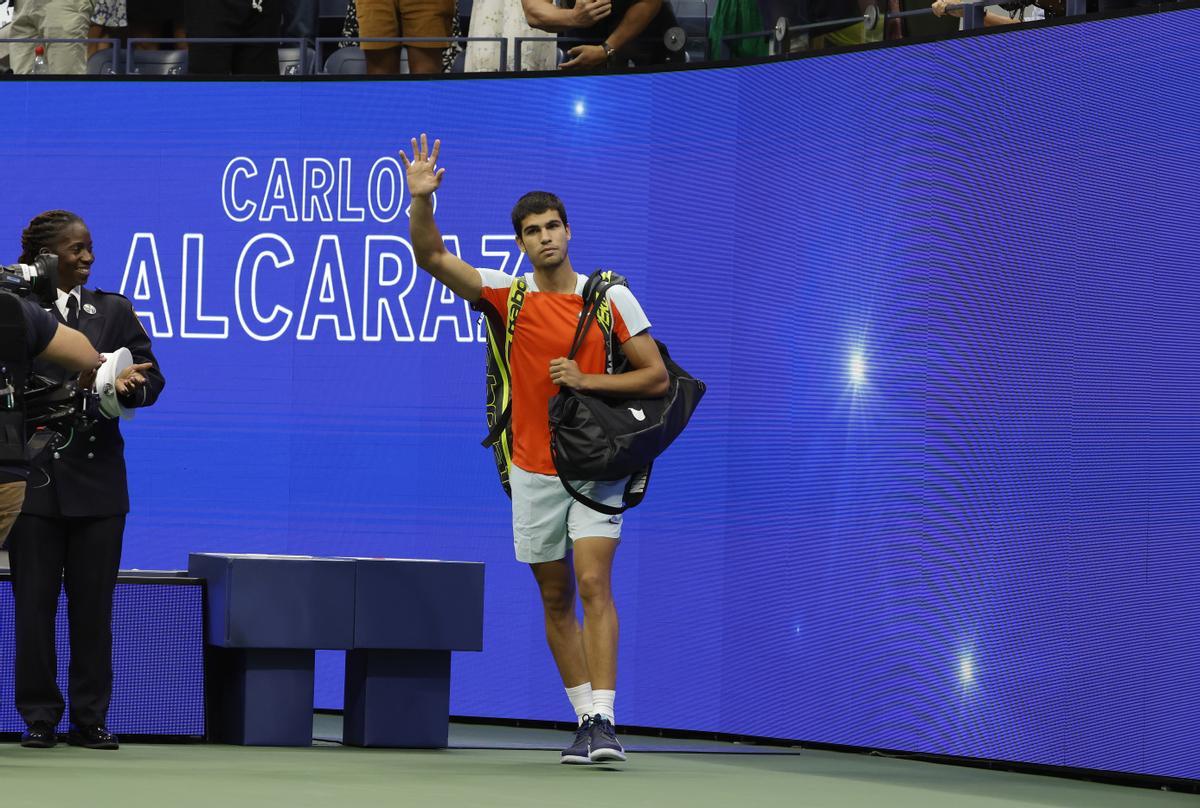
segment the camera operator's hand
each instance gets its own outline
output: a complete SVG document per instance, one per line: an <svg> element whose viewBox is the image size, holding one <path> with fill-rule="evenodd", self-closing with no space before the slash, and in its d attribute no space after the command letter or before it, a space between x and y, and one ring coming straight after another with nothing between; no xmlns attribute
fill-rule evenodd
<svg viewBox="0 0 1200 808"><path fill-rule="evenodd" d="M146 384L147 380L143 372L153 367L152 363L143 363L129 366L115 380L118 395L126 396L135 392Z"/></svg>
<svg viewBox="0 0 1200 808"><path fill-rule="evenodd" d="M77 380L77 384L80 389L90 389L94 388L96 376L101 365L106 361L106 357L102 354L98 354L98 362L94 368L80 372Z"/></svg>

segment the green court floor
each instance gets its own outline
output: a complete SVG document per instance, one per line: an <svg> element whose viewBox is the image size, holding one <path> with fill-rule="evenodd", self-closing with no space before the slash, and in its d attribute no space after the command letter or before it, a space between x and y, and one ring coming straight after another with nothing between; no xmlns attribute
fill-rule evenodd
<svg viewBox="0 0 1200 808"><path fill-rule="evenodd" d="M12 807L111 806L186 808L193 806L310 806L324 808L367 806L450 808L457 806L603 806L607 808L638 806L799 806L891 808L998 808L1012 806L1086 806L1090 808L1195 806L1200 800L1191 795L845 753L754 748L727 744L627 737L631 760L621 766L559 766L556 748L565 732L456 724L452 727L451 749L439 751L361 750L322 740L304 749L250 748L213 745L155 745L126 743L119 752L92 751L63 746L48 750L26 750L15 744L0 744L0 806ZM329 717L317 717L316 737L335 737L338 729Z"/></svg>

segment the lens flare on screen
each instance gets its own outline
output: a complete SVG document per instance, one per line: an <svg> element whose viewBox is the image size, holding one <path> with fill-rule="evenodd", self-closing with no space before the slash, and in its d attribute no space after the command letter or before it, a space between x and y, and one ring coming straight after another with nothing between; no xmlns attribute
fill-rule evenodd
<svg viewBox="0 0 1200 808"><path fill-rule="evenodd" d="M586 103L582 100L577 100L574 105L574 111L575 115L581 117L585 115L586 111Z"/></svg>
<svg viewBox="0 0 1200 808"><path fill-rule="evenodd" d="M975 683L975 665L973 655L969 652L965 652L960 655L958 675L960 683L965 686L969 686Z"/></svg>
<svg viewBox="0 0 1200 808"><path fill-rule="evenodd" d="M867 376L867 364L861 348L856 348L851 351L849 362L849 369L850 379L855 388L860 388L866 384Z"/></svg>

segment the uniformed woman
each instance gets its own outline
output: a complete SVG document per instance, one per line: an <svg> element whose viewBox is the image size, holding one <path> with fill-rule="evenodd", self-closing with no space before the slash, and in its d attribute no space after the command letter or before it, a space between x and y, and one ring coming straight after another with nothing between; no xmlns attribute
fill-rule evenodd
<svg viewBox="0 0 1200 808"><path fill-rule="evenodd" d="M129 503L122 438L118 420L101 419L88 433L74 435L54 453L43 473L33 471L21 513L8 540L15 602L15 703L28 728L22 737L22 746L48 748L56 743L55 729L64 711L64 699L56 683L55 618L60 588L66 584L70 644L69 685L70 723L69 743L94 749L117 749L118 741L105 727L112 690L112 606ZM146 407L155 403L165 384L151 349L151 342L127 298L117 294L86 288L94 258L92 240L84 221L74 213L55 209L35 217L23 232L21 262L28 263L40 252L59 256L59 289L52 313L65 324L79 329L102 354L128 348L135 362L115 380L119 399L125 407ZM57 366L38 362L33 371L56 381L65 379L68 372Z"/></svg>

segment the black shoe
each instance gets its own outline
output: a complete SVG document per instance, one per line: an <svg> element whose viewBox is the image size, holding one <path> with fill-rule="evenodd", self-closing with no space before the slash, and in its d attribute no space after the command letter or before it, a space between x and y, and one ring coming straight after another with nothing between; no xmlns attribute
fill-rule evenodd
<svg viewBox="0 0 1200 808"><path fill-rule="evenodd" d="M592 729L592 718L585 715L575 734L574 741L571 746L561 752L560 762L564 764L587 764L591 762L589 755Z"/></svg>
<svg viewBox="0 0 1200 808"><path fill-rule="evenodd" d="M91 749L110 750L115 750L119 748L118 738L101 725L84 728L78 728L72 726L68 735L68 744Z"/></svg>
<svg viewBox="0 0 1200 808"><path fill-rule="evenodd" d="M622 762L627 759L623 749L616 736L612 723L602 716L596 714L592 726L589 758L592 763L609 762Z"/></svg>
<svg viewBox="0 0 1200 808"><path fill-rule="evenodd" d="M33 722L22 735L20 743L22 747L33 748L53 748L56 744L56 735L53 727L48 722Z"/></svg>

